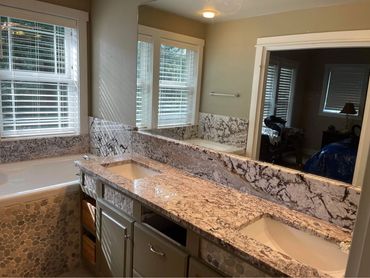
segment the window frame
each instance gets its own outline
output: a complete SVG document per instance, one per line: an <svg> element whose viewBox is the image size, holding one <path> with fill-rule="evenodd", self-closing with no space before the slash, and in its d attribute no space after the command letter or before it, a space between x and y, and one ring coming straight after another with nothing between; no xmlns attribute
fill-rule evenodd
<svg viewBox="0 0 370 278"><path fill-rule="evenodd" d="M149 101L150 107L148 123L144 126L138 127L141 129L166 128L193 125L198 121L199 115L199 107L200 99L201 83L203 60L203 56L204 40L197 38L158 29L142 25L138 25L138 40L143 37L146 38L150 37L152 44L152 82L151 86L152 90ZM197 53L196 62L197 65L196 72L195 88L193 104L193 116L190 124L182 125L172 125L158 126L159 95L159 85L160 63L160 48L162 43L168 45L186 48L194 51Z"/></svg>
<svg viewBox="0 0 370 278"><path fill-rule="evenodd" d="M293 110L294 99L296 91L296 84L299 67L299 63L295 61L279 57L270 57L268 66L273 65L277 66L278 67L276 72L278 76L276 78L274 84L274 88L272 104L273 110L277 109L276 108L276 97L278 90L278 84L279 84L281 68L284 67L288 67L293 69L293 78L291 86L291 90L292 89L290 98L287 110L287 113L286 126L290 127L291 125ZM265 80L267 80L268 69L267 71L266 69L266 76ZM265 100L265 95L266 89L264 89L264 102ZM265 83L264 88L266 85Z"/></svg>
<svg viewBox="0 0 370 278"><path fill-rule="evenodd" d="M89 13L84 11L38 1L34 0L0 0L1 16L10 17L33 21L42 22L49 24L58 25L75 29L77 33L78 42L77 44L78 52L77 54L78 58L76 63L78 68L76 72L78 75L76 84L78 89L79 102L77 105L79 109L79 127L77 132L38 134L13 136L11 137L3 137L0 133L0 141L17 140L21 138L55 137L59 136L74 135L88 134L88 70L87 23L89 20ZM1 114L0 115L0 121L2 121Z"/></svg>
<svg viewBox="0 0 370 278"><path fill-rule="evenodd" d="M321 116L339 118L346 118L346 114L330 112L324 111L327 94L327 90L330 72L331 69L337 67L359 67L365 70L370 71L370 65L364 64L326 64L325 67L322 90L319 109L319 115ZM368 86L363 86L361 94L358 115L348 115L350 118L359 120L362 119L364 113L365 105L364 101L366 97ZM369 79L369 75L364 77L365 84Z"/></svg>

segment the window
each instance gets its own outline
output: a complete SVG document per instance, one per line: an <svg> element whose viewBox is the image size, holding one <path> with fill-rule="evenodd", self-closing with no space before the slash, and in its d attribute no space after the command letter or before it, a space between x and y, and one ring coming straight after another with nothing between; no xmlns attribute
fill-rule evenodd
<svg viewBox="0 0 370 278"><path fill-rule="evenodd" d="M50 134L56 134L79 133L80 123L79 82L79 73L78 38L76 29L42 22L14 18L1 15L0 74L0 133L0 137L30 136Z"/></svg>
<svg viewBox="0 0 370 278"><path fill-rule="evenodd" d="M196 53L193 50L162 44L160 50L160 71L159 94L159 103L158 126L179 125L184 125L191 124L194 116L193 105L195 92L196 78L194 74L196 69L195 60Z"/></svg>
<svg viewBox="0 0 370 278"><path fill-rule="evenodd" d="M140 33L138 45L137 75L136 122L138 127L145 128L160 128L178 126L190 125L195 123L197 114L197 104L199 93L199 78L201 71L201 61L204 41L202 40L173 33L163 31L147 27L140 26Z"/></svg>
<svg viewBox="0 0 370 278"><path fill-rule="evenodd" d="M369 74L369 66L365 65L327 65L325 74L322 100L320 110L320 112L329 115L338 115L346 103L353 103L357 112L357 116L361 116L363 108L363 101L367 90Z"/></svg>
<svg viewBox="0 0 370 278"><path fill-rule="evenodd" d="M152 89L152 44L149 38L142 36L138 42L137 68L137 81L136 104L136 127L144 127L148 123L150 119L149 114L150 109L149 102Z"/></svg>
<svg viewBox="0 0 370 278"><path fill-rule="evenodd" d="M278 62L277 63L271 62L267 69L267 73L265 87L265 98L263 114L263 119L272 115L279 117L287 121L287 125L290 126L291 117L291 113L293 101L294 92L295 88L295 83L296 67L293 65L286 64Z"/></svg>

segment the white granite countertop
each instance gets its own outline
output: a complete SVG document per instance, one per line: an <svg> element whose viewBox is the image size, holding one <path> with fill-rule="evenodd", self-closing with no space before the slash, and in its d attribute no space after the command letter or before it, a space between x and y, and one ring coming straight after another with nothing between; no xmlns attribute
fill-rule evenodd
<svg viewBox="0 0 370 278"><path fill-rule="evenodd" d="M227 250L237 255L256 267L273 274L297 277L328 276L327 274L297 261L292 258L240 233L240 229L262 217L267 215L274 219L278 220L298 229L323 238L335 243L345 249L350 246L351 234L346 230L315 218L268 201L194 176L188 173L150 159L139 156L135 156L131 159L146 166L161 171L158 175L132 181L111 172L105 166L112 163L122 163L127 160L118 157L93 160L85 160L77 161L76 165L84 172L94 177L163 214L187 228L191 229L211 241L222 246Z"/></svg>

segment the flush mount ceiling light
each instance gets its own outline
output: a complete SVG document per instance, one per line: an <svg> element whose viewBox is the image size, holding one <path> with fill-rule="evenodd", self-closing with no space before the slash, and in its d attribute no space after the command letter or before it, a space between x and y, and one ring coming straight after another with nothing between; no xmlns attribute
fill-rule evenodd
<svg viewBox="0 0 370 278"><path fill-rule="evenodd" d="M216 12L211 10L204 10L203 12L202 10L202 15L204 18L211 19L215 17L216 16Z"/></svg>

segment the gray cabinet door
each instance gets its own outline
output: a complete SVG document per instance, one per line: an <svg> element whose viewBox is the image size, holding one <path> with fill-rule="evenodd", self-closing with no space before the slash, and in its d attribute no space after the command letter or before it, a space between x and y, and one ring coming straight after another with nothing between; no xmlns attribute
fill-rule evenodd
<svg viewBox="0 0 370 278"><path fill-rule="evenodd" d="M189 264L188 277L223 277L220 274L204 264L193 258L190 258L189 260Z"/></svg>
<svg viewBox="0 0 370 278"><path fill-rule="evenodd" d="M136 276L147 277L184 277L187 273L187 267L188 255L179 247L173 243L167 238L162 236L155 232L147 226L136 223L135 226L134 263L133 263Z"/></svg>
<svg viewBox="0 0 370 278"><path fill-rule="evenodd" d="M97 206L97 271L100 276L111 277L125 277L132 276L132 246L133 220L118 210L112 207L106 202L103 200L98 199Z"/></svg>

